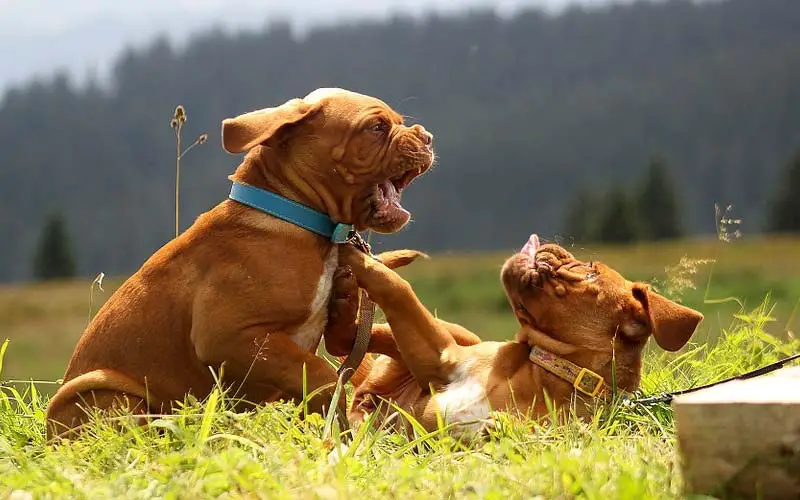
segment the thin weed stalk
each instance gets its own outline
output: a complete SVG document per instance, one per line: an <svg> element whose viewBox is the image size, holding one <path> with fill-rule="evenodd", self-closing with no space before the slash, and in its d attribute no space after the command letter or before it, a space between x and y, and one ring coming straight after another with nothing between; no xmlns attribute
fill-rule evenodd
<svg viewBox="0 0 800 500"><path fill-rule="evenodd" d="M180 185L181 160L183 156L196 146L205 143L208 137L205 133L201 134L189 147L182 151L182 129L187 120L187 115L185 109L182 105L178 105L175 109L170 125L175 132L176 142L175 171L176 169L175 194L175 238L179 235L180 228L179 223Z"/></svg>

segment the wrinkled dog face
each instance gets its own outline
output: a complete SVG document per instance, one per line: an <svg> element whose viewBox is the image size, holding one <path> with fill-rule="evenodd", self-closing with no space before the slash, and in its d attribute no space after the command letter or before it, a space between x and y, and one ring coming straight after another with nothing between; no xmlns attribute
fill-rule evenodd
<svg viewBox="0 0 800 500"><path fill-rule="evenodd" d="M411 215L400 203L403 190L417 177L425 172L432 166L434 159L432 144L433 136L420 125L406 126L402 116L378 99L337 89L319 89L305 98L306 103L325 102L322 112L326 131L337 132L329 134L336 142L330 144L336 171L346 182L356 187L353 203L354 222L359 229L370 228L378 232L387 233L396 232L406 225Z"/></svg>
<svg viewBox="0 0 800 500"><path fill-rule="evenodd" d="M537 329L562 342L590 349L607 350L615 337L620 336L624 341L643 346L652 333L661 348L672 351L677 350L686 344L703 317L700 313L665 298L652 291L645 284L630 282L605 264L579 261L569 252L555 244L540 245L537 235L532 235L521 251L507 260L503 267L501 277L508 298L520 323Z"/></svg>
<svg viewBox="0 0 800 500"><path fill-rule="evenodd" d="M328 188L322 196L327 206L336 205L340 222L354 224L358 230L372 229L382 233L393 233L403 228L410 219L410 214L400 203L403 189L432 166L434 159L432 144L433 136L420 125L406 126L401 116L382 101L376 98L341 89L317 89L305 97L293 99L280 106L251 112L223 121L222 134L223 148L235 154L263 145L288 165L285 175L306 183Z"/></svg>

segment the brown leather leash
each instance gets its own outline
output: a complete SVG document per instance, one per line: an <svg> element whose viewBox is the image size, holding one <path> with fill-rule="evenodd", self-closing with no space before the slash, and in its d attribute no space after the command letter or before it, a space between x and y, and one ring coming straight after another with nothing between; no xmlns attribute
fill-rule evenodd
<svg viewBox="0 0 800 500"><path fill-rule="evenodd" d="M360 289L359 300L358 325L356 332L354 344L351 351L342 363L337 371L337 373L343 385L347 383L354 374L367 352L376 308L376 304L370 300L365 290ZM373 257L369 243L363 239L358 232L353 231L345 244L351 244L363 252ZM372 236L370 231L368 239Z"/></svg>

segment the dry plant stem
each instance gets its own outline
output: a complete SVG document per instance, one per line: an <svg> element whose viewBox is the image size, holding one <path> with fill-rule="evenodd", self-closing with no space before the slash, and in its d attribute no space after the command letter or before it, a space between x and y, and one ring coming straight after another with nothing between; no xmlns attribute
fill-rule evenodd
<svg viewBox="0 0 800 500"><path fill-rule="evenodd" d="M727 215L732 211L733 205L727 205L724 210L716 203L714 204L715 214L715 222L717 237L720 242L727 243L731 243L731 235L735 239L741 238L741 232L738 228L741 223L741 219L735 219ZM714 269L718 258L719 249L717 247L711 260L711 264L703 301L704 304L720 304L728 302L736 302L740 307L744 306L743 302L735 297L728 297L717 299L710 299L709 296ZM736 226L737 229L731 234L728 230L728 226Z"/></svg>
<svg viewBox="0 0 800 500"><path fill-rule="evenodd" d="M104 291L102 285L104 277L105 276L103 272L100 272L91 283L90 288L89 308L88 321L91 322L93 311L93 297L95 286L101 291Z"/></svg>
<svg viewBox="0 0 800 500"><path fill-rule="evenodd" d="M175 197L175 237L177 237L179 233L179 191L180 175L181 147L181 124L179 122L176 128L176 174Z"/></svg>
<svg viewBox="0 0 800 500"><path fill-rule="evenodd" d="M180 183L180 163L183 156L194 147L200 144L204 144L207 140L207 134L201 134L185 151L181 151L181 137L182 127L186 120L186 112L182 105L176 107L170 126L175 130L176 138L176 172L175 195L175 237L179 236L179 205Z"/></svg>

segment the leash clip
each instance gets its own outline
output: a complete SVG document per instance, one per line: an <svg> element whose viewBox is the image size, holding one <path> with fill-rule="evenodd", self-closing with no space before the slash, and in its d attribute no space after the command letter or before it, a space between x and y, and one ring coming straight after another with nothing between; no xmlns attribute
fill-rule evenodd
<svg viewBox="0 0 800 500"><path fill-rule="evenodd" d="M331 237L331 241L337 244L351 244L364 253L370 256L374 259L380 262L380 258L372 253L371 246L351 224L346 224L338 223L334 229Z"/></svg>
<svg viewBox="0 0 800 500"><path fill-rule="evenodd" d="M350 226L349 230L343 240L337 243L343 243L350 244L354 246L359 250L364 253L376 259L377 258L372 252L370 244L361 236L361 234ZM334 236L335 238L337 235L335 231Z"/></svg>
<svg viewBox="0 0 800 500"><path fill-rule="evenodd" d="M349 224L338 223L335 227L331 236L330 240L334 243L340 244L350 242L348 241L352 238L352 234L357 232L354 229L353 225Z"/></svg>

